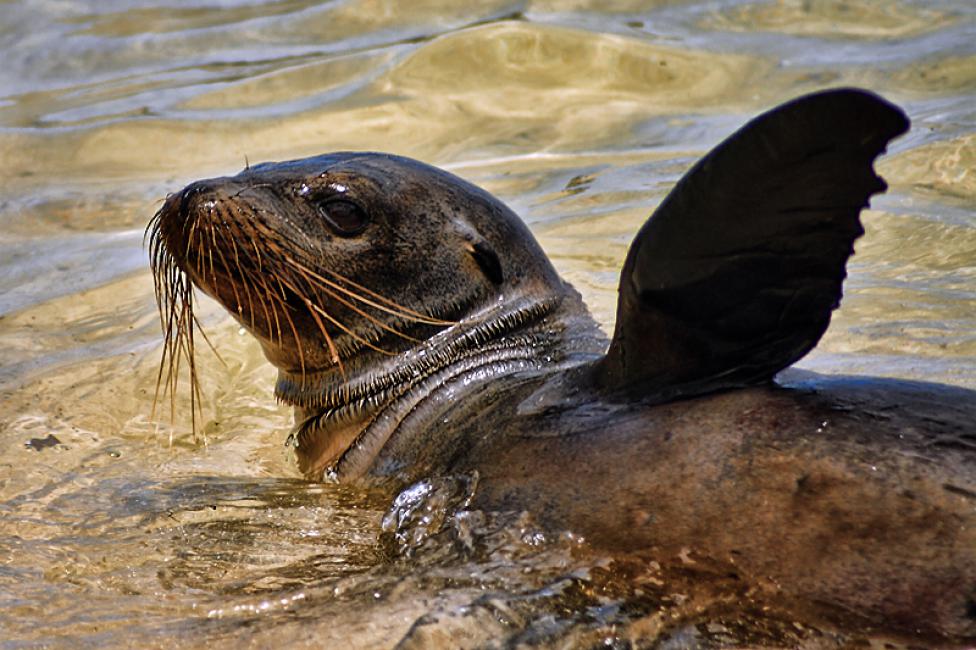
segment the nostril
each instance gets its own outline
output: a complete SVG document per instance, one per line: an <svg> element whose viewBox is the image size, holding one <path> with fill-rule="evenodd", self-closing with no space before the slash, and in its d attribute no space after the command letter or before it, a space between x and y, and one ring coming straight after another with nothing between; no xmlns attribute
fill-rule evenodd
<svg viewBox="0 0 976 650"><path fill-rule="evenodd" d="M196 182L186 187L180 194L179 215L184 223L188 220L193 202L199 195L205 192L206 188L202 182Z"/></svg>
<svg viewBox="0 0 976 650"><path fill-rule="evenodd" d="M201 216L200 211L201 202L213 193L210 184L200 182L196 182L179 191L167 196L162 207L157 214L155 222L162 246L179 261L183 261L189 253L189 240L194 229L194 224L198 222Z"/></svg>
<svg viewBox="0 0 976 650"><path fill-rule="evenodd" d="M189 203L188 198L189 194L187 190L185 190L180 193L180 198L179 209L178 213L182 221L185 222L187 218L188 214L188 205Z"/></svg>

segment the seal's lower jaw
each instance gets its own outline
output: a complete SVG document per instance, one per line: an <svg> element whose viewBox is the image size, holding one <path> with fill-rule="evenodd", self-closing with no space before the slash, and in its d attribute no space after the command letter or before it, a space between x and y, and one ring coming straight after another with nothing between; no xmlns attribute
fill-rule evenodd
<svg viewBox="0 0 976 650"><path fill-rule="evenodd" d="M311 480L321 480L324 474L331 468L335 466L337 462L355 441L365 427L365 423L357 421L325 430L319 427L299 427L295 451L299 469L305 477ZM347 478L358 478L356 475Z"/></svg>

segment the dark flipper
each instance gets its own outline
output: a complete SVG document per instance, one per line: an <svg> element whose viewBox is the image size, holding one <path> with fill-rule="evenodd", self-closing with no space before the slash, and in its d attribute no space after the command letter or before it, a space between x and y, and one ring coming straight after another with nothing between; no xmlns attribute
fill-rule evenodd
<svg viewBox="0 0 976 650"><path fill-rule="evenodd" d="M683 177L641 229L628 254L621 277L615 335L600 369L600 382L609 389L633 388L667 397L765 381L812 349L828 326L832 310L839 305L847 258L853 253L853 241L863 233L858 215L872 194L886 190L886 184L873 172L872 163L891 139L905 132L910 124L901 110L871 93L853 89L837 89L801 97L755 118L705 156Z"/></svg>

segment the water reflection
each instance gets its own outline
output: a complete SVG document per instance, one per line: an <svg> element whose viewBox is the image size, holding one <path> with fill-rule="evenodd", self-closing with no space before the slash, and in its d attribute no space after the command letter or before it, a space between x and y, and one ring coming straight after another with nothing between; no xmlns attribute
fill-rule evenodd
<svg viewBox="0 0 976 650"><path fill-rule="evenodd" d="M771 610L751 609L742 593L696 593L695 583L585 555L574 539L539 539L520 513L441 512L443 526L407 558L379 534L384 498L300 482L282 445L291 415L270 399L274 376L255 346L207 300L199 314L224 362L203 351L199 357L207 401L200 438L189 431L187 395L159 404L159 422L150 422L160 338L141 239L143 227L163 196L194 178L236 172L248 161L287 159L339 149L383 149L442 164L501 195L528 221L564 276L580 288L601 323L612 325L618 269L636 228L694 159L754 113L782 99L827 85L865 84L906 106L916 126L878 166L892 187L865 218L868 234L858 243L843 304L822 344L804 365L821 370L904 376L976 386L976 141L976 18L965 0L878 2L556 0L411 3L409 13L381 0L230 2L131 0L54 3L0 1L0 356L0 638L11 644L237 646L245 634L253 645L431 647L464 637L472 647L493 642L594 645L644 637L667 647L835 645L844 641Z"/></svg>
<svg viewBox="0 0 976 650"><path fill-rule="evenodd" d="M916 36L941 29L952 24L954 17L950 13L923 6L909 6L893 0L856 4L835 0L810 0L803 2L779 0L774 2L738 5L710 15L702 22L704 27L734 31L768 31L788 34L817 36L828 39L892 39Z"/></svg>

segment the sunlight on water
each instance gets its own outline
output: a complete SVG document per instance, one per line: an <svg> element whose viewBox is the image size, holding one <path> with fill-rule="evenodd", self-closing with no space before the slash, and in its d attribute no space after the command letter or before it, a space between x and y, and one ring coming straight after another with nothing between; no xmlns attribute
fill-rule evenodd
<svg viewBox="0 0 976 650"><path fill-rule="evenodd" d="M283 445L292 415L272 399L274 372L253 342L207 300L199 315L223 361L200 346L205 403L197 438L191 434L186 391L153 404L161 339L141 233L164 196L198 177L235 173L249 161L290 159L337 149L382 149L438 163L496 193L526 219L565 277L580 289L600 323L612 327L618 272L633 234L690 163L756 112L803 92L843 84L865 85L904 106L915 124L879 164L891 191L874 200L833 328L803 365L816 370L906 377L976 386L976 13L966 0L875 2L562 0L410 3L410 12L383 0L88 1L66 2L0 1L0 442L0 646L207 646L428 647L482 646L495 640L590 647L627 636L669 640L673 647L836 645L837 638L758 608L750 625L726 619L714 608L707 626L693 585L664 585L642 570L585 556L573 537L547 537L521 514L466 512L448 484L425 494L440 530L424 529L408 552L379 531L389 498L301 481Z"/></svg>

